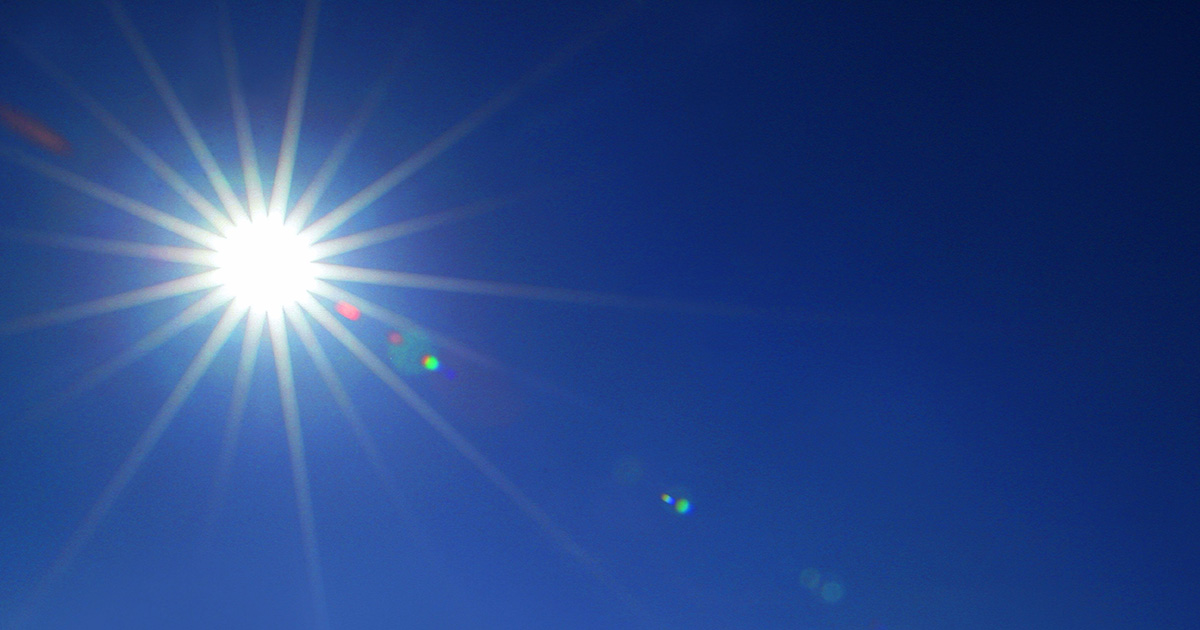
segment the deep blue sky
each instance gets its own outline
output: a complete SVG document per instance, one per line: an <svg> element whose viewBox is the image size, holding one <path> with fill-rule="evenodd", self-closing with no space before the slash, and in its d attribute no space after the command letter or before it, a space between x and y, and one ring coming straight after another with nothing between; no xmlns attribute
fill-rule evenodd
<svg viewBox="0 0 1200 630"><path fill-rule="evenodd" d="M327 334L323 340L395 477L389 496L293 336L302 421L332 628L788 628L892 630L1194 627L1200 614L1200 337L1197 333L1200 145L1195 3L640 3L374 3L331 0L323 4L294 195L304 188L377 77L394 66L394 85L327 197L326 209L369 183L581 34L618 15L596 41L347 226L342 234L512 192L535 194L500 211L344 257L352 264L717 305L697 309L626 309L363 287L361 294L501 360L507 371L484 369L441 347L446 373L403 375L602 566L608 583L564 551ZM51 590L33 628L313 628L294 493L269 350L261 356L227 499L211 532L204 529L237 355L232 341L85 549ZM191 302L187 297L0 339L0 628L14 622L65 542L165 398L216 320L211 317L46 419L23 417ZM108 13L99 3L9 2L0 12L5 31L58 63L212 200L216 198ZM195 214L11 45L0 51L0 102L33 116L71 142L72 154L54 157L2 127L0 145L25 151L185 218ZM240 179L213 5L203 3L132 3L129 12L230 177ZM0 322L179 276L180 266L46 248L9 239L1 245ZM231 11L261 161L274 164L301 17L300 3L237 2ZM0 162L0 226L166 243L174 237L8 162ZM385 359L387 325L365 319L345 324ZM686 493L695 509L675 515L658 496ZM818 587L837 582L845 595L828 603Z"/></svg>

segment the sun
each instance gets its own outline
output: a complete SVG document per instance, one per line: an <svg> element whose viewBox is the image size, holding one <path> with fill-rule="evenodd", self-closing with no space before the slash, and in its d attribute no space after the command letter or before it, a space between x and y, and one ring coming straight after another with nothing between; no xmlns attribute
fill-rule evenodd
<svg viewBox="0 0 1200 630"><path fill-rule="evenodd" d="M31 47L20 47L26 56L185 202L159 208L38 156L0 146L0 158L168 232L171 244L55 232L22 232L18 238L51 247L181 265L181 277L1 322L0 336L58 325L184 296L195 300L111 358L88 371L56 399L55 405L95 388L214 312L221 315L137 440L33 590L26 616L33 617L112 509L223 349L240 333L242 346L229 384L231 395L210 513L215 514L228 484L239 429L252 388L278 395L289 455L311 599L319 628L329 624L299 398L292 357L304 351L381 480L389 484L393 478L324 346L338 347L397 396L412 418L425 422L521 511L548 540L604 584L612 581L596 560L527 494L409 384L409 375L350 327L361 316L394 329L386 338L389 346L402 344L409 333L454 353L444 366L435 354L419 353L423 374L449 368L451 361L467 361L482 369L515 371L489 356L344 287L366 285L592 305L661 306L660 302L601 293L338 264L336 257L496 210L523 197L514 194L339 234L345 224L514 101L522 91L582 50L594 37L584 34L375 179L336 205L320 203L391 80L390 72L381 79L302 193L291 195L320 1L305 2L302 31L274 177L265 187L241 83L227 5L219 3L222 51L242 173L241 191L225 175L238 166L217 160L128 13L118 1L106 6L203 171L209 188L198 189L68 74ZM253 380L261 345L274 367L275 378L264 384Z"/></svg>
<svg viewBox="0 0 1200 630"><path fill-rule="evenodd" d="M292 306L302 301L315 288L316 272L313 263L317 256L311 244L281 219L266 217L235 225L215 246L212 256L212 264L217 272L216 279L225 294L230 298L241 302L250 308L266 311Z"/></svg>

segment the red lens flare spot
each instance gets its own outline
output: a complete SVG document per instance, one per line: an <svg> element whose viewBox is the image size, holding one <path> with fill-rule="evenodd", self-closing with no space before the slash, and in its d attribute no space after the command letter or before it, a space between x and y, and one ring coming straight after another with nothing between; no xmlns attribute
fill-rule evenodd
<svg viewBox="0 0 1200 630"><path fill-rule="evenodd" d="M404 341L403 337L400 333L395 331L389 332L387 337L389 344L394 345L401 345Z"/></svg>
<svg viewBox="0 0 1200 630"><path fill-rule="evenodd" d="M355 322L360 318L361 314L360 310L356 307L344 301L339 301L335 306L336 311L345 318Z"/></svg>
<svg viewBox="0 0 1200 630"><path fill-rule="evenodd" d="M60 135L32 116L4 103L0 103L0 121L12 131L21 136L26 140L55 155L65 156L71 154L71 145Z"/></svg>

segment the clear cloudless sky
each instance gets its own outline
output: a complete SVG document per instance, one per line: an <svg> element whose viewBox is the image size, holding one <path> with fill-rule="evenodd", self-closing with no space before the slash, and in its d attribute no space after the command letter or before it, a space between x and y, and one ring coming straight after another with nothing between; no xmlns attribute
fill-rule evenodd
<svg viewBox="0 0 1200 630"><path fill-rule="evenodd" d="M377 475L295 334L290 337L330 628L636 628L904 630L1111 628L1154 629L1200 627L1200 287L1198 13L1196 2L380 2L328 0L321 7L292 198L297 199L378 79L391 71L394 80L317 211L330 210L582 37L586 45L520 89L515 99L334 233L342 235L474 202L517 196L498 210L341 256L344 264L618 294L643 301L625 308L361 285L339 285L496 359L489 367L411 330L399 330L413 351L442 359L437 372L402 363L380 320L338 318L532 500L564 535L551 535L331 337L317 331L392 476ZM99 386L39 414L56 395L198 299L184 296L0 338L0 627L11 627L37 602L29 628L318 628L270 346L260 354L229 482L216 508L212 497L241 338L240 327L88 541L40 597L38 585L217 322L213 313ZM103 3L6 1L1 9L0 102L12 113L0 133L2 151L26 153L192 222L198 215L11 42L20 41L58 66L213 202L217 197ZM46 247L20 238L28 229L180 246L183 240L8 160L0 160L0 323L190 274L184 265ZM214 3L128 1L127 11L236 190L243 186ZM230 2L244 90L268 186L280 144L303 10L302 2ZM71 144L58 154L15 130L33 119Z"/></svg>

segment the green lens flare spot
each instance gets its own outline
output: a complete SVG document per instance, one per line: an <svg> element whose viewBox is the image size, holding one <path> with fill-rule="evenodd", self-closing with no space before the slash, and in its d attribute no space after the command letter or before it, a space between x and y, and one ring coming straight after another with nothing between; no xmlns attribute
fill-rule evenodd
<svg viewBox="0 0 1200 630"><path fill-rule="evenodd" d="M678 514L685 514L691 511L692 507L690 500L684 497L672 495L667 493L660 494L660 500Z"/></svg>

